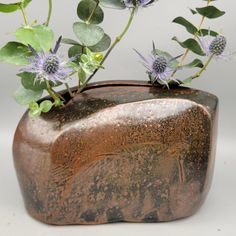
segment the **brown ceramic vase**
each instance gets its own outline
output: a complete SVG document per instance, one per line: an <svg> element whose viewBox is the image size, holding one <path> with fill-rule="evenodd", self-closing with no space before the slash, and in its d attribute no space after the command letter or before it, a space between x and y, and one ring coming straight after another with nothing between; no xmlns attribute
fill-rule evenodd
<svg viewBox="0 0 236 236"><path fill-rule="evenodd" d="M20 122L15 134L13 149L15 166L26 207L30 215L43 222L56 225L79 224L97 224L113 222L157 222L170 221L186 217L195 213L205 200L211 184L214 166L216 139L218 100L214 95L202 91L180 87L169 90L154 87L144 82L126 81L102 82L89 85L82 93L77 95L62 108L54 109L49 113L33 119L26 113Z"/></svg>

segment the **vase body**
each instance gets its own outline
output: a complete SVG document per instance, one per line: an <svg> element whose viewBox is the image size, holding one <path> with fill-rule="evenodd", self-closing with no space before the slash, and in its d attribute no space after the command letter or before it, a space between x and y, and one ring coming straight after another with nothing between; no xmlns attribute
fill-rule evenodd
<svg viewBox="0 0 236 236"><path fill-rule="evenodd" d="M218 100L215 96L205 92L186 88L178 88L169 90L153 87L147 83L141 82L118 81L92 84L81 94L76 95L65 107L52 110L49 114L42 114L39 118L29 118L27 112L23 117L16 130L13 147L14 161L19 181L26 207L30 215L43 222L50 224L62 225L71 224L96 224L114 222L157 222L170 221L186 217L195 213L203 203L210 188L214 166L216 139Z"/></svg>

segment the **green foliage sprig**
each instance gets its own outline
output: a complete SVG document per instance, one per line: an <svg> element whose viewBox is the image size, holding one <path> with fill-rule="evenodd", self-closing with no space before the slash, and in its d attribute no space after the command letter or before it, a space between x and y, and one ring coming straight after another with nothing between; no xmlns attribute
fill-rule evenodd
<svg viewBox="0 0 236 236"><path fill-rule="evenodd" d="M55 45L55 37L54 33L50 26L53 10L53 0L48 0L48 15L44 22L40 23L36 20L32 22L28 19L27 12L27 7L33 0L19 0L17 3L7 4L0 3L0 13L11 13L17 11L21 12L23 20L23 24L14 31L15 40L6 43L0 50L0 61L22 67L17 75L21 81L21 87L15 92L15 98L18 103L29 107L29 114L33 117L38 116L42 113L47 113L54 107L63 107L67 101L61 94L56 91L58 87L64 85L71 98L84 90L87 85L100 69L104 69L104 64L107 59L118 43L121 41L128 31L134 19L136 11L141 7L146 7L155 2L154 0L78 0L78 5L76 11L78 18L72 27L75 37L72 39L60 36ZM174 57L168 53L157 49L153 43L152 59L146 59L138 52L139 56L143 59L151 82L167 86L171 84L178 85L188 83L197 78L204 72L214 57L222 57L226 46L226 38L215 31L203 27L206 19L214 19L222 16L226 13L214 6L215 0L202 0L206 2L205 6L189 10L193 15L200 16L200 24L196 26L188 20L180 16L175 18L173 22L184 27L191 37L181 41L177 36L171 38L175 41L185 50L182 55ZM109 34L105 32L101 25L105 18L103 7L108 7L121 10L125 9L129 9L129 16L126 24L120 34L113 40L110 38ZM198 68L197 72L182 81L175 79L177 73L184 68L192 69ZM66 61L57 54L61 44L68 46L68 58ZM67 80L75 76L78 81L77 89L72 91L67 82ZM38 102L45 90L49 94L50 98L44 101ZM187 57L190 52L198 56L192 61L185 63Z"/></svg>
<svg viewBox="0 0 236 236"><path fill-rule="evenodd" d="M194 64L193 62L191 67L200 67L200 70L195 74L184 80L183 83L190 83L194 79L200 76L206 69L215 55L211 52L209 56L207 52L204 52L204 45L200 44L204 42L198 41L199 37L203 37L208 36L216 37L220 34L209 29L203 28L204 22L206 19L215 19L222 16L226 13L220 10L211 4L216 0L202 0L207 2L206 6L193 9L189 9L193 15L199 15L201 19L199 25L195 26L189 21L182 17L178 17L173 20L173 22L181 25L185 27L185 28L193 37L188 39L183 42L181 42L175 37L172 38L173 40L178 42L180 46L186 49L183 55L180 60L177 68L172 75L173 78L178 68L183 66L186 58L189 52L193 52L195 54L200 56L207 57L205 64L199 59L194 59L200 63ZM209 46L211 45L206 45Z"/></svg>
<svg viewBox="0 0 236 236"><path fill-rule="evenodd" d="M223 54L225 50L227 42L226 38L215 31L208 28L204 28L205 19L212 20L223 16L225 12L217 8L214 4L215 0L202 0L206 2L205 6L189 10L193 15L200 16L200 22L198 26L196 26L184 17L180 16L176 17L172 22L182 26L191 36L184 40L181 40L175 36L171 39L179 44L184 50L183 54L174 58L168 53L156 49L154 44L151 58L147 59L137 52L144 62L145 67L148 69L147 72L152 83L158 85L163 85L169 88L171 84L173 86L190 83L194 79L200 77L210 64L213 58L222 58L227 55ZM197 72L187 78L182 80L176 79L176 73L183 69L192 69L194 68L198 68ZM190 52L198 56L192 61L185 63L186 58Z"/></svg>
<svg viewBox="0 0 236 236"><path fill-rule="evenodd" d="M59 38L53 50L54 38L54 32L49 26L53 11L53 0L48 0L48 14L45 22L40 24L36 21L30 22L27 15L27 7L33 0L19 0L19 2L8 4L0 3L0 12L5 13L11 13L17 11L22 12L23 21L23 25L14 31L15 40L7 43L0 50L0 61L22 67L17 75L21 80L21 87L15 92L15 100L20 104L29 106L29 116L38 116L42 113L49 112L53 107L62 106L67 102L63 96L54 89L59 86L64 85L71 97L83 90L99 69L104 68L103 64L117 44L118 44L127 32L134 18L135 13L140 5L144 6L154 1L142 0L148 2L123 0L79 0L77 10L78 21L73 24L73 30L75 35L75 39L71 39L64 37ZM130 15L122 33L117 36L113 42L109 35L105 33L101 25L104 19L104 14L103 7L111 7L115 9L130 9ZM69 45L68 54L69 59L63 62L57 53L61 43ZM73 92L65 80L74 76L78 76L78 90ZM51 98L42 102L38 102L45 90Z"/></svg>

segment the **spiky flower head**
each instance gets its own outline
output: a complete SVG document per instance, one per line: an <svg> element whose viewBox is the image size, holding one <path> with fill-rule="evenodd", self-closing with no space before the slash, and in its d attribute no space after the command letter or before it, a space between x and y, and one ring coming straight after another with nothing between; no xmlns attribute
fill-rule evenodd
<svg viewBox="0 0 236 236"><path fill-rule="evenodd" d="M66 63L62 59L57 53L60 46L61 41L61 37L60 37L56 44L54 50L50 50L50 52L46 53L42 51L43 52L36 52L29 44L29 49L30 49L33 55L29 60L30 60L31 64L25 68L21 69L21 71L35 74L35 80L39 80L41 81L46 80L55 83L59 82L63 83L67 82L65 81L69 76L69 74L73 72L73 69L66 67Z"/></svg>
<svg viewBox="0 0 236 236"><path fill-rule="evenodd" d="M141 7L145 7L149 4L153 2L153 0L123 0L124 3L127 8Z"/></svg>
<svg viewBox="0 0 236 236"><path fill-rule="evenodd" d="M225 37L221 35L218 36L214 38L209 47L209 51L213 54L218 55L216 56L222 55L222 54L225 50L227 43L227 41Z"/></svg>
<svg viewBox="0 0 236 236"><path fill-rule="evenodd" d="M175 57L171 57L169 54L161 52L158 53L154 45L154 49L151 55L147 58L145 58L142 54L135 50L142 60L142 64L144 65L147 70L147 73L152 83L157 83L169 87L169 83L172 81L176 81L174 82L178 83L180 82L173 78L172 79L172 75L174 71L178 69L178 62L179 61L175 60L181 56Z"/></svg>
<svg viewBox="0 0 236 236"><path fill-rule="evenodd" d="M221 35L214 36L208 35L207 36L199 37L199 40L202 47L207 57L208 56L213 55L217 57L219 57L223 56L223 54L226 48L227 44L227 40L225 36Z"/></svg>

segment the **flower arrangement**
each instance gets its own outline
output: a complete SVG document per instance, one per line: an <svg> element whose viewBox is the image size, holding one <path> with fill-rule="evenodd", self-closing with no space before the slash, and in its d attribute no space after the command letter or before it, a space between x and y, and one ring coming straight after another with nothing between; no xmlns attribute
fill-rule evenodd
<svg viewBox="0 0 236 236"><path fill-rule="evenodd" d="M27 16L27 7L33 0L22 0L18 2L10 4L4 4L0 3L0 12L5 13L9 13L17 11L21 11L23 18L24 25L17 29L14 33L16 40L8 43L0 49L0 61L15 65L21 67L17 76L21 78L22 86L15 92L15 99L18 103L29 107L29 115L32 117L38 116L42 113L47 113L54 107L64 106L67 101L62 95L56 91L57 87L64 85L68 91L71 98L82 91L95 75L97 71L104 68L104 64L110 54L116 46L123 38L128 31L131 25L137 11L141 8L148 7L154 4L155 0L80 0L77 9L77 13L79 20L72 25L76 40L60 36L55 44L54 40L55 36L50 26L50 22L53 8L53 0L48 0L49 7L47 20L40 24L36 21L30 22ZM192 14L200 16L200 24L196 27L189 21L182 17L175 18L173 22L184 26L188 32L192 35L188 40L181 41L176 37L172 38L186 51L182 54L177 56L172 56L168 53L157 49L153 42L153 49L149 58L145 58L141 53L135 50L141 58L145 67L151 83L158 86L160 85L165 87L178 86L190 82L201 75L208 66L212 59L223 57L226 46L226 38L211 29L203 28L203 24L206 18L211 19L217 18L222 16L226 13L214 7L214 0L205 0L206 6L190 10ZM113 42L100 25L104 19L103 7L111 7L115 9L128 9L130 13L127 23L121 33L117 36ZM183 80L177 79L176 75L179 71L186 68L200 68L196 73ZM186 64L184 63L189 51L200 56L206 58L205 62L201 59L197 58L191 62ZM58 53L62 44L69 45L68 56L67 61ZM78 86L76 90L72 90L68 84L68 80L76 76L78 77ZM47 91L51 98L38 102L42 96L44 91Z"/></svg>

